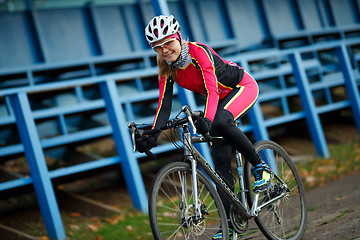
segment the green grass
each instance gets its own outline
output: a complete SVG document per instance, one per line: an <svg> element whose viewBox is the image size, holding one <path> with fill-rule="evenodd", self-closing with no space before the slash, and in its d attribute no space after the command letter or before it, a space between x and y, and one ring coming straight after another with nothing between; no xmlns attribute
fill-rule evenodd
<svg viewBox="0 0 360 240"><path fill-rule="evenodd" d="M344 210L340 215L339 215L335 217L337 219L342 217L354 211L355 210L349 209Z"/></svg>
<svg viewBox="0 0 360 240"><path fill-rule="evenodd" d="M334 218L323 222L321 225L325 225L333 222L337 220L336 219L340 218L354 211L355 210L349 209L347 209L345 210L338 215L334 217Z"/></svg>
<svg viewBox="0 0 360 240"><path fill-rule="evenodd" d="M335 180L343 176L354 173L360 171L360 141L354 142L342 145L329 145L330 158L326 159L318 157L313 158L308 161L296 163L296 166L302 178L305 188L308 189L316 187L324 184L330 181Z"/></svg>
<svg viewBox="0 0 360 240"><path fill-rule="evenodd" d="M148 218L148 215L128 209L128 211L122 214L118 215L88 219L81 217L70 217L66 222L66 234L68 237L68 239L80 240L87 239L101 240L134 239L153 239Z"/></svg>

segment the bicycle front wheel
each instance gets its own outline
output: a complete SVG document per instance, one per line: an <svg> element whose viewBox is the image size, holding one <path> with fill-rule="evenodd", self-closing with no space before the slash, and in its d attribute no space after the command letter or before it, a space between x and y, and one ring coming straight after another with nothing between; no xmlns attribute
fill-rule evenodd
<svg viewBox="0 0 360 240"><path fill-rule="evenodd" d="M198 199L199 207L198 218L195 217L194 196L192 186L192 177L190 165L182 162L174 162L167 165L161 169L155 178L149 194L149 218L152 231L155 239L211 239L221 227L224 232L228 233L228 228L226 214L221 200L217 192L212 184L208 179L201 171L197 170ZM225 234L223 239L230 239Z"/></svg>
<svg viewBox="0 0 360 240"><path fill-rule="evenodd" d="M288 239L295 240L302 239L306 228L307 214L305 192L301 178L294 164L285 150L277 144L271 141L266 140L257 142L254 146L256 150L265 162L269 163L276 175L272 180L272 185L268 190L261 193L258 202L258 207L266 202L279 196L283 193L287 193L283 197L275 201L263 208L259 215L254 219L262 233L269 239ZM245 170L247 190L249 189L248 195L249 205L252 206L254 196L254 192L251 190L254 182L254 178L251 173L251 164L246 162Z"/></svg>

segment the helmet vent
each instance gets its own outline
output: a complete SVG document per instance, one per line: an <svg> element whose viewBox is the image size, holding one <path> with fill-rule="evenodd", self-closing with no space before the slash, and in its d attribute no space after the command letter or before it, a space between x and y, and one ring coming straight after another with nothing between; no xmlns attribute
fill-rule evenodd
<svg viewBox="0 0 360 240"><path fill-rule="evenodd" d="M166 35L168 31L168 26L166 26L163 31L163 34Z"/></svg>

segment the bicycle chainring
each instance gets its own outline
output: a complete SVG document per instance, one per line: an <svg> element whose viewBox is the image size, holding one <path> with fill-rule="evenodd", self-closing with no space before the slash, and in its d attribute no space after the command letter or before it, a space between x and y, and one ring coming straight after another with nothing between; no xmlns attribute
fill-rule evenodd
<svg viewBox="0 0 360 240"><path fill-rule="evenodd" d="M240 214L237 212L236 208L232 205L231 204L230 211L230 219L235 231L238 233L242 233L246 231L247 231L248 227L248 220L244 220L242 219Z"/></svg>

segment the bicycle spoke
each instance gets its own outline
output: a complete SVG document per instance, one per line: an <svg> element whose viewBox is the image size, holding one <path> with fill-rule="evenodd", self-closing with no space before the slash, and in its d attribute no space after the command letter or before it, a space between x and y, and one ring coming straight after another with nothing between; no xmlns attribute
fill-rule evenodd
<svg viewBox="0 0 360 240"><path fill-rule="evenodd" d="M223 207L215 189L210 181L202 173L198 173L198 181L197 179L199 208L198 210L194 209L194 197L192 185L192 177L191 173L188 169L180 166L188 166L188 164L184 164L177 166L174 164L166 168L154 190L152 195L149 200L149 206L154 211L149 210L149 215L156 216L156 218L150 217L150 222L152 226L157 232L158 236L162 239L210 239L214 236L222 222L226 223L226 215L224 211L221 217L217 206ZM198 211L200 214L195 215L195 211Z"/></svg>
<svg viewBox="0 0 360 240"><path fill-rule="evenodd" d="M258 203L263 205L275 198L283 194L284 196L277 200L266 205L262 209L255 221L266 237L270 239L286 239L294 237L294 239L301 239L305 230L306 216L306 203L304 199L304 191L301 179L295 167L287 153L278 145L270 141L265 140L258 143L255 147L261 156L270 163L272 158L275 162L271 163L271 164L276 166L276 176L271 179L272 185L268 190L260 195ZM247 186L252 186L254 179L250 172L250 166L247 164L246 174L250 180L248 180ZM253 199L253 194L248 194L250 200Z"/></svg>

